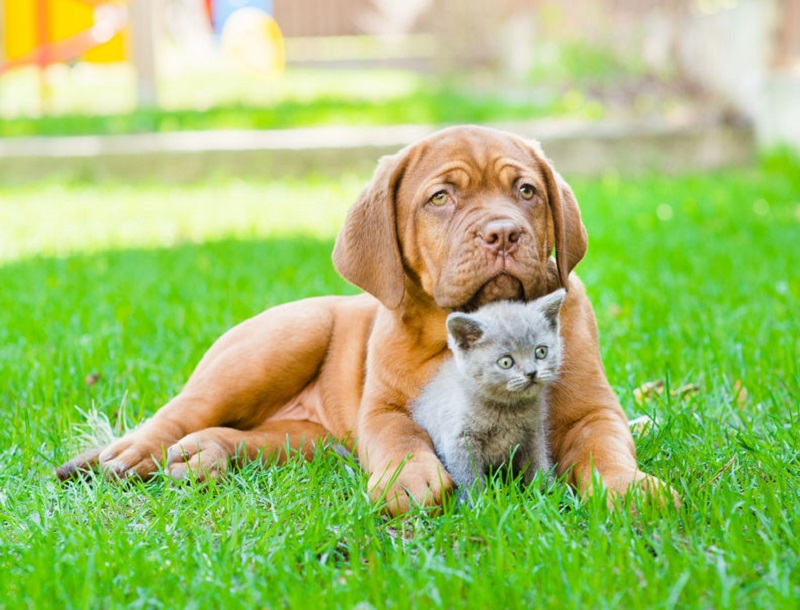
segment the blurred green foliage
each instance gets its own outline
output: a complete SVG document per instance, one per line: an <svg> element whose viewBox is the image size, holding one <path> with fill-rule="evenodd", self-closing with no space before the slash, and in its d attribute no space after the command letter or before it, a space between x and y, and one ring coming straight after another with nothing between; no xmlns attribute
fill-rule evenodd
<svg viewBox="0 0 800 610"><path fill-rule="evenodd" d="M8 118L0 122L0 137L58 135L108 134L223 129L280 129L329 125L352 125L479 123L503 120L522 120L562 115L597 117L599 108L573 92L534 99L511 99L495 96L461 93L433 88L391 98L377 100L324 96L309 100L285 99L268 106L257 106L240 104L216 106L205 110L186 110L141 109L119 114L64 114L49 116Z"/></svg>

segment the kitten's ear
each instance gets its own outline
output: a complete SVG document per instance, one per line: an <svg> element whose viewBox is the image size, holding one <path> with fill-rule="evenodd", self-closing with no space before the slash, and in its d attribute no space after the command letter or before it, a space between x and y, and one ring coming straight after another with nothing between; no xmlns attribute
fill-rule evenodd
<svg viewBox="0 0 800 610"><path fill-rule="evenodd" d="M447 319L447 327L450 337L460 349L465 350L469 349L484 335L485 328L482 322L466 314L460 313L451 313Z"/></svg>
<svg viewBox="0 0 800 610"><path fill-rule="evenodd" d="M536 307L541 310L545 318L553 328L558 328L559 318L559 313L565 297L566 293L565 289L561 288L541 298L536 301Z"/></svg>

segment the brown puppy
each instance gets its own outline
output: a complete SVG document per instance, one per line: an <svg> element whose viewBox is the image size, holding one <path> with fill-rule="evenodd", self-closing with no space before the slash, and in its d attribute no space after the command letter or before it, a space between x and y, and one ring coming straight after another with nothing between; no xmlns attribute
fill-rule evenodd
<svg viewBox="0 0 800 610"><path fill-rule="evenodd" d="M586 236L574 195L535 145L509 133L476 127L462 127L443 130L382 160L372 180L351 210L333 251L334 264L344 277L370 294L310 299L275 307L231 329L210 348L181 392L140 428L106 448L83 453L57 470L61 480L98 466L112 477L151 476L166 453L167 472L175 478L216 476L233 461L268 455L284 457L287 444L310 455L314 440L329 435L354 445L369 476L372 496L385 498L392 513L408 511L410 499L436 505L453 484L433 451L429 438L411 419L405 407L447 356L445 318L451 310L467 310L496 299L533 299L564 285L569 291L560 315L565 349L562 375L551 392L551 449L560 474L569 470L571 483L590 490L592 463L612 492L622 492L635 483L650 491L663 485L637 468L634 447L625 417L603 371L593 311L579 280L569 273L586 252Z"/></svg>

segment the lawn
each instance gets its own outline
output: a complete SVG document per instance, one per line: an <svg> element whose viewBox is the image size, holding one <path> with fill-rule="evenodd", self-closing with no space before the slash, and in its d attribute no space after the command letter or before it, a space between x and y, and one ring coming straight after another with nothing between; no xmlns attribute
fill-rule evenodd
<svg viewBox="0 0 800 610"><path fill-rule="evenodd" d="M0 397L5 423L0 430L0 607L206 608L229 607L407 608L411 607L790 608L800 599L800 316L796 315L800 291L800 163L778 155L753 168L706 175L628 179L615 176L573 182L590 236L589 256L578 266L596 309L606 370L630 417L647 414L657 423L635 433L641 468L669 482L685 499L680 512L637 505L639 516L606 510L602 497L583 502L559 483L546 492L494 483L473 509L387 519L365 497L365 477L331 452L273 469L254 465L202 490L157 480L118 488L101 481L59 485L52 470L76 450L88 410L96 409L117 426L129 425L152 413L178 390L207 345L230 325L269 306L312 295L355 292L331 268L330 253L337 228L366 176L349 176L338 182L313 181L257 183L218 178L191 187L82 183L0 187ZM665 380L663 393L637 392L646 382Z"/></svg>

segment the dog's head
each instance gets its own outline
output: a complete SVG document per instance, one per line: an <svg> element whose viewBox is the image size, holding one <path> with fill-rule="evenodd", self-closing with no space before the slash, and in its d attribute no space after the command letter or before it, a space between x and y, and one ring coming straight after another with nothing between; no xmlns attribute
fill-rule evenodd
<svg viewBox="0 0 800 610"><path fill-rule="evenodd" d="M512 134L486 128L470 126L445 129L382 159L370 184L365 188L349 213L333 252L334 265L344 278L377 297L387 308L396 309L407 299L430 298L444 310L468 310L490 301L502 299L534 299L560 284L566 287L569 273L585 254L587 241L577 202L571 190L547 161L538 145ZM549 263L555 248L556 267Z"/></svg>

